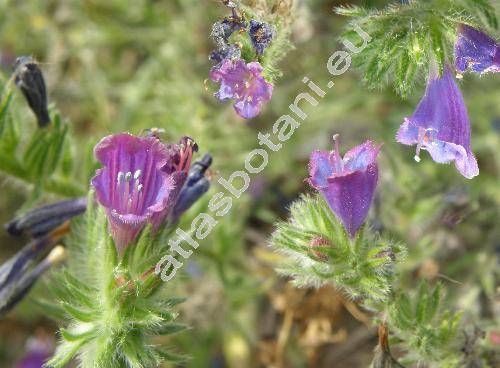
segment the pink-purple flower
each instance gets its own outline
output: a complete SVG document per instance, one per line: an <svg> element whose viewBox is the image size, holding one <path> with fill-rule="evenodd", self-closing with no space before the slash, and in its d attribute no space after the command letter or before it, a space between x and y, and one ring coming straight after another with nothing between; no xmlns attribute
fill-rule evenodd
<svg viewBox="0 0 500 368"><path fill-rule="evenodd" d="M173 208L180 189L183 184L190 166L192 153L197 147L190 138L184 138L179 145L172 145L166 146L156 137L139 137L125 133L105 137L95 147L94 154L103 167L97 171L92 183L95 189L98 202L105 208L109 222L110 230L118 250L122 252L127 245L133 241L144 226L150 222L155 230L164 222Z"/></svg>
<svg viewBox="0 0 500 368"><path fill-rule="evenodd" d="M482 74L490 72L495 73L500 72L500 46L495 40L479 30L464 24L460 24L458 31L458 38L455 47L455 66L458 72L463 73L468 70Z"/></svg>
<svg viewBox="0 0 500 368"><path fill-rule="evenodd" d="M478 166L470 144L470 124L466 107L460 91L449 68L445 67L443 74L440 78L437 72L432 70L425 93L412 116L405 119L398 132L396 138L398 142L408 145L417 145L416 150L415 161L420 162L420 149L427 150L436 163L447 163L454 162L457 169L463 176L469 179L479 174Z"/></svg>
<svg viewBox="0 0 500 368"><path fill-rule="evenodd" d="M309 184L322 193L332 210L340 220L350 236L353 238L365 219L369 210L378 178L378 167L376 159L381 146L369 141L353 148L346 153L343 158L339 155L338 141L334 135L334 151L314 151L311 155L309 165Z"/></svg>
<svg viewBox="0 0 500 368"><path fill-rule="evenodd" d="M263 67L257 62L252 62L247 64L244 60L225 59L218 68L213 68L210 74L211 79L215 82L220 82L220 87L215 96L220 102L235 99L234 108L239 115L246 119L254 118L259 115L263 103L271 99L273 89L273 85L265 80L262 75Z"/></svg>

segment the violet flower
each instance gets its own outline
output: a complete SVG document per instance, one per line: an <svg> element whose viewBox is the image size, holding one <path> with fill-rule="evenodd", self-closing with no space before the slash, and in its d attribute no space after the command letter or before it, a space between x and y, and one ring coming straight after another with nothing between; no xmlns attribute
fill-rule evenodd
<svg viewBox="0 0 500 368"><path fill-rule="evenodd" d="M249 35L253 45L258 55L263 55L264 51L270 44L275 35L276 31L274 27L266 22L262 22L254 20L250 20Z"/></svg>
<svg viewBox="0 0 500 368"><path fill-rule="evenodd" d="M26 349L26 353L23 359L16 364L15 368L40 368L44 367L45 362L49 360L52 350L53 352L52 343L48 339L36 336L38 337L32 337L28 340Z"/></svg>
<svg viewBox="0 0 500 368"><path fill-rule="evenodd" d="M334 151L314 151L311 155L309 165L309 184L322 193L332 210L340 220L350 236L354 237L366 217L371 204L378 177L378 168L376 160L381 145L377 146L370 140L349 150L342 159L339 153L337 136L334 136Z"/></svg>
<svg viewBox="0 0 500 368"><path fill-rule="evenodd" d="M470 145L470 124L465 104L460 91L449 68L445 67L442 78L438 76L436 71L432 71L429 80L425 93L412 116L405 119L398 132L396 138L398 142L408 145L417 145L415 159L419 163L421 149L427 150L436 163L449 163L454 161L457 169L465 177L470 179L479 174L478 166Z"/></svg>
<svg viewBox="0 0 500 368"><path fill-rule="evenodd" d="M455 45L455 66L458 72L463 73L469 69L473 72L484 74L489 72L496 73L500 72L500 45L495 40L484 33L474 28L462 23L459 27L458 39Z"/></svg>
<svg viewBox="0 0 500 368"><path fill-rule="evenodd" d="M192 152L196 147L192 140L185 137L180 145L171 145L167 147L156 137L138 137L125 133L105 137L96 145L94 152L97 159L103 164L103 168L99 169L92 180L92 184L95 188L98 201L106 210L111 232L118 250L122 252L127 245L133 241L144 226L150 222L155 230L162 224L174 206L176 198L186 176L190 164Z"/></svg>
<svg viewBox="0 0 500 368"><path fill-rule="evenodd" d="M235 99L234 108L239 116L247 119L255 117L260 113L263 102L271 100L273 85L267 82L262 75L262 66L257 62L252 62L247 64L244 60L235 60L227 59L222 62L220 67L212 69L210 76L213 81L221 83L219 91L215 93L215 97L222 102L231 99Z"/></svg>

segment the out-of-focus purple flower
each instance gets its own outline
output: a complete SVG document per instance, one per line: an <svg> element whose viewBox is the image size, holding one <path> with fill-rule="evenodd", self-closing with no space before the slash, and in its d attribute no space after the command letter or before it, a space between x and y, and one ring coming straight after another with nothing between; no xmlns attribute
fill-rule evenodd
<svg viewBox="0 0 500 368"><path fill-rule="evenodd" d="M479 174L478 166L470 145L470 124L465 104L460 91L449 68L445 67L442 78L438 76L436 71L432 71L429 80L425 93L412 116L405 119L398 132L396 138L398 142L408 145L417 145L416 150L415 161L420 162L420 149L426 149L436 163L448 163L453 161L459 172L465 177L469 179Z"/></svg>
<svg viewBox="0 0 500 368"><path fill-rule="evenodd" d="M125 133L105 137L95 147L94 154L104 167L97 170L96 174L92 180L92 184L95 188L98 201L106 210L110 226L110 230L117 247L120 252L135 238L147 222L153 222L153 216L163 212L167 207L169 197L175 186L173 179L164 169L169 157L166 148L160 140L154 137L138 137Z"/></svg>
<svg viewBox="0 0 500 368"><path fill-rule="evenodd" d="M25 357L18 363L17 362L16 368L42 368L45 362L50 358L51 352L53 350L52 343L46 338L35 337L31 337L27 342L26 353Z"/></svg>
<svg viewBox="0 0 500 368"><path fill-rule="evenodd" d="M458 31L458 38L455 47L455 65L458 72L463 73L469 69L474 72L482 74L490 72L495 73L500 72L500 45L495 40L484 33L474 28L464 24L460 24Z"/></svg>
<svg viewBox="0 0 500 368"><path fill-rule="evenodd" d="M258 55L263 55L264 51L270 44L276 33L275 27L265 22L263 22L252 20L250 22L249 32L250 38L255 49Z"/></svg>
<svg viewBox="0 0 500 368"><path fill-rule="evenodd" d="M311 155L309 165L309 184L322 193L332 210L338 217L351 237L353 237L364 221L370 207L378 178L378 168L376 160L381 145L377 146L370 140L349 150L342 159L339 153L337 136L334 136L334 151L314 151Z"/></svg>
<svg viewBox="0 0 500 368"><path fill-rule="evenodd" d="M243 60L237 60L225 59L219 68L212 69L210 76L213 81L221 83L219 91L215 93L216 98L222 101L233 99L236 101L234 107L237 113L243 118L248 119L255 117L260 113L263 101L269 101L272 95L273 85L267 82L262 75L262 68L259 62L255 62L247 63Z"/></svg>
<svg viewBox="0 0 500 368"><path fill-rule="evenodd" d="M16 368L42 368L44 364L50 357L51 356L44 351L33 351L29 353L28 353L24 359L20 362L17 364Z"/></svg>

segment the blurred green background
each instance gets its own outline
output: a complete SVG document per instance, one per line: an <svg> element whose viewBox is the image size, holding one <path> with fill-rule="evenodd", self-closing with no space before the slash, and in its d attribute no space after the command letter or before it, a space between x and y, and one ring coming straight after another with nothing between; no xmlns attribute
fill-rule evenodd
<svg viewBox="0 0 500 368"><path fill-rule="evenodd" d="M395 143L394 134L405 116L411 115L423 92L424 80L404 102L392 90L366 90L354 69L335 79L335 86L317 107L307 108L308 119L280 151L271 155L267 168L252 180L251 187L199 248L174 283L172 292L189 298L180 308L180 320L193 328L164 343L192 356L189 367L364 367L370 363L377 336L366 314L333 289L296 290L272 271L278 257L266 245L276 219L286 218L288 205L302 193L312 190L306 186L308 154L314 149L329 149L332 134L340 133L342 151L369 138L384 144L380 157L380 184L368 222L384 235L407 244L410 254L401 271L401 285L413 288L419 278L443 281L448 289L449 306L465 310L465 317L489 332L499 330L498 257L500 250L499 204L500 200L500 83L497 76L465 76L460 83L472 122L472 146L480 165L480 175L472 180L463 179L452 165L437 165L424 153L421 164L413 161L414 150ZM216 179L243 167L245 154L257 146L257 133L268 131L276 119L287 111L295 96L306 88L301 78L306 76L322 87L331 78L325 66L330 54L341 47L338 38L346 20L333 14L332 8L342 2L321 0L295 1L289 18L293 48L280 64L283 76L275 84L273 98L259 117L249 122L238 118L230 104L220 104L211 96L217 86L206 81L211 66L207 56L213 46L209 36L212 24L228 13L226 8L216 0L56 1L0 1L0 60L4 80L10 76L12 63L19 55L31 55L39 61L47 82L50 102L70 121L71 149L78 157L88 156L92 146L104 135L124 131L137 134L149 127L164 128L166 140L177 140L182 134L195 138L202 152L209 152L214 156L212 194L218 190ZM10 367L23 356L28 337L42 335L53 341L56 327L29 298L0 322L0 367ZM1 174L0 221L7 222L30 197L31 187ZM36 122L20 93L16 93L13 103L25 129L36 129ZM0 259L4 260L19 249L25 241L9 237L0 231ZM183 217L184 227L207 205L209 194ZM384 6L386 1L354 1L350 3ZM245 2L257 8L273 1L253 0ZM30 297L44 292L43 283L39 283ZM88 173L82 172L77 179L85 185ZM60 197L48 195L35 202L50 201ZM278 2L284 8L291 0Z"/></svg>

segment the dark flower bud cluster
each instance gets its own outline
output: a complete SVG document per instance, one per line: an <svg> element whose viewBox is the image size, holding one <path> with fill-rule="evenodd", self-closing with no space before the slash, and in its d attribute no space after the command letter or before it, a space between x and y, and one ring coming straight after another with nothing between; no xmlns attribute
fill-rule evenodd
<svg viewBox="0 0 500 368"><path fill-rule="evenodd" d="M21 57L17 58L14 64L14 72L13 76L15 84L19 87L26 99L29 106L35 115L37 119L39 127L45 127L51 122L48 110L48 105L45 81L41 69L33 58L25 56Z"/></svg>
<svg viewBox="0 0 500 368"><path fill-rule="evenodd" d="M253 19L248 22L243 15L238 13L237 5L231 6L232 14L225 18L214 23L212 27L211 36L216 47L209 55L209 60L215 61L219 64L226 59L231 59L233 60L241 58L241 51L240 46L230 41L230 37L236 32L247 33L258 57L262 56L265 50L271 43L276 34L276 30L274 26L265 22ZM249 62L254 60L245 60Z"/></svg>

